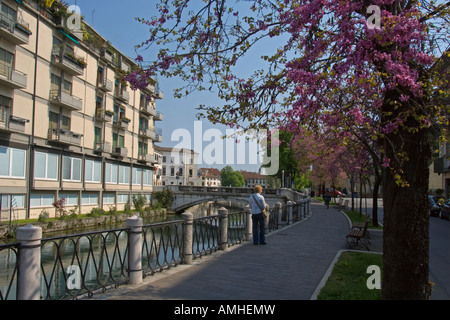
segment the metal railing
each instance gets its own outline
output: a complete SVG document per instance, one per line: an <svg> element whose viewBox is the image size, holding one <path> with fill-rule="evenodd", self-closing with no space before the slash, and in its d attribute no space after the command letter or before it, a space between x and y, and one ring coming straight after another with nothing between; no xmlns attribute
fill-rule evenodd
<svg viewBox="0 0 450 320"><path fill-rule="evenodd" d="M0 245L0 300L8 300L21 299L17 289L25 284L26 290L32 290L32 284L22 282L21 276L30 265L23 266L19 263L22 250L27 250L26 255L31 255L30 250L38 250L40 256L39 265L39 280L37 286L38 298L48 300L75 299L85 296L90 297L95 294L130 282L130 272L142 272L143 277L174 267L184 262L184 255L192 249L191 255L195 259L236 244L251 240L250 214L248 210L230 213L225 209L225 215L220 208L219 215L145 225L137 232L141 237L138 248L132 246L131 235L136 233L132 227L40 239L40 245L31 245L32 238L29 243L21 241L12 244ZM278 204L269 210L270 214L266 224L267 233L273 231L305 218L310 214L310 198L294 203L289 201L287 205ZM132 263L131 252L142 252L140 261L141 269L137 269ZM187 236L192 242L185 242Z"/></svg>

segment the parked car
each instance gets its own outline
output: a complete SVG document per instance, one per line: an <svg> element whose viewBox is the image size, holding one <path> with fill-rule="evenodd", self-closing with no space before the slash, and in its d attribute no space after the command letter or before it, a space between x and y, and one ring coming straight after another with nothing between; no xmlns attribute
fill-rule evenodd
<svg viewBox="0 0 450 320"><path fill-rule="evenodd" d="M442 219L449 219L450 221L450 199L448 199L441 205L439 213L439 217Z"/></svg>
<svg viewBox="0 0 450 320"><path fill-rule="evenodd" d="M439 216L441 209L441 205L443 201L443 199L442 197L429 195L428 197L429 201L429 215L432 216Z"/></svg>
<svg viewBox="0 0 450 320"><path fill-rule="evenodd" d="M327 192L333 197L341 197L343 196L342 192L341 192L338 190L330 187L326 187L325 189L325 193Z"/></svg>

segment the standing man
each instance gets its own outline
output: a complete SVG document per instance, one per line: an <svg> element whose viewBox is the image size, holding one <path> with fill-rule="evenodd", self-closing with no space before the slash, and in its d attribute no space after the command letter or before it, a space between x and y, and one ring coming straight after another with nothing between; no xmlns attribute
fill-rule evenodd
<svg viewBox="0 0 450 320"><path fill-rule="evenodd" d="M265 200L262 195L262 188L259 184L253 188L255 193L250 196L249 201L249 206L251 211L252 217L252 223L253 241L254 245L266 245L265 238L265 221L262 211L266 206Z"/></svg>

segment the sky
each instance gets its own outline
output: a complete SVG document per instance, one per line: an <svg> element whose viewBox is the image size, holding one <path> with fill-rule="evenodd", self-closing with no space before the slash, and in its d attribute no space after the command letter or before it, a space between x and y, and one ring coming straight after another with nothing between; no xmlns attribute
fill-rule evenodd
<svg viewBox="0 0 450 320"><path fill-rule="evenodd" d="M220 169L227 165L231 165L234 170L244 170L257 172L260 166L260 161L251 160L248 154L250 147L231 145L223 141L219 142L212 138L208 141L207 136L217 137L226 134L227 127L220 125L213 125L205 119L198 121L196 108L201 104L208 105L223 104L214 92L199 92L180 99L173 97L173 90L184 85L182 81L173 78L167 79L158 76L160 88L164 95L164 99L156 101L156 109L164 114L163 122L156 122L156 127L162 129L163 143L157 144L166 147L189 147L203 155L200 160L199 167L215 167ZM157 13L156 5L159 0L130 0L126 1L110 0L65 0L70 5L77 5L85 21L122 53L133 59L137 56L134 46L148 39L149 29L134 19L138 17L149 19ZM223 144L223 151L208 153L212 149L219 146ZM245 160L241 151L246 149ZM140 53L146 61L146 53ZM234 160L229 157L233 154L235 155ZM213 157L207 157L210 153ZM152 52L148 52L149 57Z"/></svg>

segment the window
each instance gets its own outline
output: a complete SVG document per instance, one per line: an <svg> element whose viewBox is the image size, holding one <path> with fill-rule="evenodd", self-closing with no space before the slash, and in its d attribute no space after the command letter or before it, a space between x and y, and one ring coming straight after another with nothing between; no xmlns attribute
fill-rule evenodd
<svg viewBox="0 0 450 320"><path fill-rule="evenodd" d="M25 195L1 195L1 210L10 209L10 207L17 208L24 208L25 200Z"/></svg>
<svg viewBox="0 0 450 320"><path fill-rule="evenodd" d="M129 184L130 172L130 167L120 165L119 168L119 172L118 183L121 184Z"/></svg>
<svg viewBox="0 0 450 320"><path fill-rule="evenodd" d="M14 63L14 55L11 53L1 48L0 49L0 74L6 76L9 80L11 71L13 69Z"/></svg>
<svg viewBox="0 0 450 320"><path fill-rule="evenodd" d="M118 165L109 163L106 163L105 170L105 182L108 183L113 184L117 184L118 180Z"/></svg>
<svg viewBox="0 0 450 320"><path fill-rule="evenodd" d="M122 135L116 134L118 133L113 133L113 149L115 149L117 147L124 147L124 136Z"/></svg>
<svg viewBox="0 0 450 320"><path fill-rule="evenodd" d="M129 199L129 194L118 194L117 199L117 203L127 203Z"/></svg>
<svg viewBox="0 0 450 320"><path fill-rule="evenodd" d="M94 182L98 183L101 182L101 161L87 160L85 162L85 181L88 182Z"/></svg>
<svg viewBox="0 0 450 320"><path fill-rule="evenodd" d="M59 194L59 199L65 198L65 206L73 206L78 205L78 194L74 193L68 193L66 194Z"/></svg>
<svg viewBox="0 0 450 320"><path fill-rule="evenodd" d="M52 194L31 194L30 199L30 207L52 207L53 205L54 199L54 195Z"/></svg>
<svg viewBox="0 0 450 320"><path fill-rule="evenodd" d="M16 23L16 11L12 8L8 6L4 3L1 3L1 12L2 16L3 16L12 22Z"/></svg>
<svg viewBox="0 0 450 320"><path fill-rule="evenodd" d="M59 156L56 154L37 152L35 154L34 172L34 176L36 179L57 180L58 174L58 164Z"/></svg>
<svg viewBox="0 0 450 320"><path fill-rule="evenodd" d="M143 185L147 186L151 186L153 181L153 172L152 170L144 169L143 172Z"/></svg>
<svg viewBox="0 0 450 320"><path fill-rule="evenodd" d="M60 129L64 129L70 131L71 117L61 116L57 113L53 112L49 112L49 128L53 130Z"/></svg>
<svg viewBox="0 0 450 320"><path fill-rule="evenodd" d="M112 193L108 194L104 193L103 196L103 204L114 204L115 202L115 195Z"/></svg>
<svg viewBox="0 0 450 320"><path fill-rule="evenodd" d="M82 198L82 204L85 205L98 205L98 202L99 198L97 193L83 193Z"/></svg>
<svg viewBox="0 0 450 320"><path fill-rule="evenodd" d="M142 173L143 169L139 168L133 168L132 173L132 184L135 185L141 185L142 183Z"/></svg>
<svg viewBox="0 0 450 320"><path fill-rule="evenodd" d="M26 151L24 150L17 149L0 146L0 177L15 178L25 178L25 171Z"/></svg>
<svg viewBox="0 0 450 320"><path fill-rule="evenodd" d="M65 156L63 158L63 180L72 181L81 181L81 159Z"/></svg>
<svg viewBox="0 0 450 320"><path fill-rule="evenodd" d="M147 155L148 151L148 146L147 142L139 141L138 142L138 155L143 156L143 155Z"/></svg>

